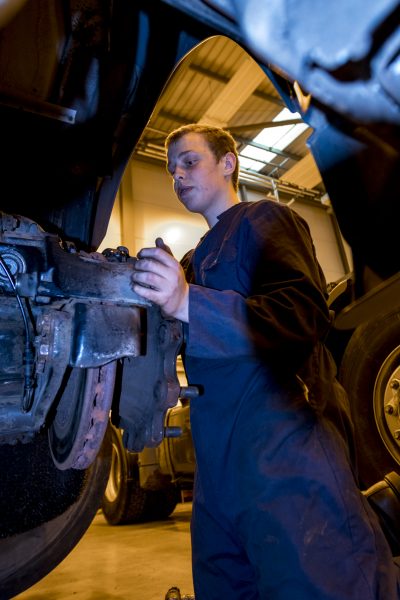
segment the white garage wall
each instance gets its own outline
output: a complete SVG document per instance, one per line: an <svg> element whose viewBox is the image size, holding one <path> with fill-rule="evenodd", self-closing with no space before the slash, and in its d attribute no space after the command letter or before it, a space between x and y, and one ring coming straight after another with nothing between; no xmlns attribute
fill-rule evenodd
<svg viewBox="0 0 400 600"><path fill-rule="evenodd" d="M332 282L337 280L347 273L342 258L330 211L319 207L315 208L307 204L300 202L295 202L291 207L296 211L306 220L309 226L316 250L317 257L324 272L327 282ZM346 252L348 262L350 262L348 252Z"/></svg>
<svg viewBox="0 0 400 600"><path fill-rule="evenodd" d="M180 259L186 251L194 247L200 238L207 230L207 226L203 218L199 215L188 213L176 198L173 192L171 179L161 165L132 160L127 169L120 188L106 236L99 250L120 245L128 246L132 257L143 247L153 246L156 237L162 237L171 248L176 258ZM320 205L312 206L308 203L297 201L291 206L308 222L316 249L318 259L323 269L327 282L335 281L346 273L330 213L326 206ZM263 197L261 192L248 190L247 195L249 202ZM348 262L351 262L351 256L347 246L346 250Z"/></svg>

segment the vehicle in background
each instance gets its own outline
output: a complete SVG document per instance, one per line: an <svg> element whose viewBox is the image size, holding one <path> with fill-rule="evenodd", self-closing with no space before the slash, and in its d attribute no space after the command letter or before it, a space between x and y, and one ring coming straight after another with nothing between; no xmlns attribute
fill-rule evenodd
<svg viewBox="0 0 400 600"><path fill-rule="evenodd" d="M195 460L190 428L189 404L179 402L177 406L168 410L166 417L166 426L179 429L180 435L165 438L157 448L145 448L141 453L129 452L124 446L122 440L123 432L111 424L112 456L109 479L102 500L101 507L105 518L110 525L121 525L165 519L171 515L179 502L191 500L194 478Z"/></svg>
<svg viewBox="0 0 400 600"><path fill-rule="evenodd" d="M198 388L188 387L181 358L179 355L176 364L177 374L180 384L180 398L175 406L167 410L164 423L164 427L169 433L157 447L146 447L140 452L133 452L126 449L123 440L123 430L110 423L112 446L111 468L107 485L102 499L101 506L104 516L109 524L118 525L164 519L171 515L178 502L191 499L194 479L195 461L193 443L191 433L189 396L196 397Z"/></svg>

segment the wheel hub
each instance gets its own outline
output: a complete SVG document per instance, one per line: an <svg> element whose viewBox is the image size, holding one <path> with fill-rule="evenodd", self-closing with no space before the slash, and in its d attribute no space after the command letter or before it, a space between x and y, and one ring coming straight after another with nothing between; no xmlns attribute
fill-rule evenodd
<svg viewBox="0 0 400 600"><path fill-rule="evenodd" d="M376 423L383 441L393 458L400 464L400 346L397 346L387 357L383 363L377 377L374 390L374 410Z"/></svg>
<svg viewBox="0 0 400 600"><path fill-rule="evenodd" d="M111 466L110 473L105 492L105 496L109 502L113 502L117 499L118 495L121 485L121 461L117 446L114 442L112 445L112 449Z"/></svg>

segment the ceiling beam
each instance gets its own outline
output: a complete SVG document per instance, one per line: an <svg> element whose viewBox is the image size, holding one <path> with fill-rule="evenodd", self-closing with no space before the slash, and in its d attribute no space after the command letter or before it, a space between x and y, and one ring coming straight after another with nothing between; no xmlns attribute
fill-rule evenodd
<svg viewBox="0 0 400 600"><path fill-rule="evenodd" d="M271 152L283 157L291 159L296 161L300 161L302 157L300 155L273 147L260 144L250 139L244 138L233 133L235 139L240 142L246 145L250 145L265 151Z"/></svg>
<svg viewBox="0 0 400 600"><path fill-rule="evenodd" d="M221 83L226 84L230 81L229 77L215 72L199 64L191 63L188 68L204 76L217 81ZM276 105L284 108L285 104L281 98L272 95L257 89L255 89L251 94L261 99Z"/></svg>
<svg viewBox="0 0 400 600"><path fill-rule="evenodd" d="M229 81L224 86L203 115L197 122L221 127L226 127L231 118L236 114L242 105L260 84L264 81L266 76L264 72L256 62L250 56L244 56L242 63Z"/></svg>
<svg viewBox="0 0 400 600"><path fill-rule="evenodd" d="M281 126L297 124L301 124L303 123L302 119L296 118L288 119L280 121L270 121L257 123L253 123L233 126L229 126L229 130L233 133L239 133L242 131L257 129L261 130L267 128L271 128Z"/></svg>

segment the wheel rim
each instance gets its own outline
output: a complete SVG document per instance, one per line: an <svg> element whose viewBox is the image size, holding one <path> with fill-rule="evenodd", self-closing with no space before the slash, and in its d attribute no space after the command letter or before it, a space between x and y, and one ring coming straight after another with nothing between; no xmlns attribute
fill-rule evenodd
<svg viewBox="0 0 400 600"><path fill-rule="evenodd" d="M374 389L374 397L373 397L375 421L381 438L387 449L396 462L400 465L400 345L389 354L382 364L377 377Z"/></svg>
<svg viewBox="0 0 400 600"><path fill-rule="evenodd" d="M115 501L119 495L121 484L121 471L122 467L120 453L117 444L113 441L112 445L112 449L111 466L110 473L104 495L107 501L111 503Z"/></svg>

